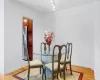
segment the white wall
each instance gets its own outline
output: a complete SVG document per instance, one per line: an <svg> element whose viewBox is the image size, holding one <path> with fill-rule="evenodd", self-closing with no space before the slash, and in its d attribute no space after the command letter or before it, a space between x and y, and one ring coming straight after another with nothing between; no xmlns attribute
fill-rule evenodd
<svg viewBox="0 0 100 80"><path fill-rule="evenodd" d="M56 39L58 44L66 43L68 42L72 42L73 44L73 51L72 60L72 64L81 66L88 67L94 69L94 27L93 12L93 4L85 4L80 6L74 7L60 11L55 12L56 18L56 29L55 27L56 31L55 30L56 34Z"/></svg>
<svg viewBox="0 0 100 80"><path fill-rule="evenodd" d="M84 4L84 5L73 7L68 9L64 9L59 11L56 11L53 13L48 14L48 16L53 17L55 21L54 20L55 24L54 22L55 28L54 27L55 31L55 37L56 43L54 44L66 44L68 42L72 42L73 44L73 50L72 63L73 65L77 65L87 67L94 69L94 22L93 17L94 19L93 14L93 4ZM51 22L50 24L47 25L51 25ZM53 21L52 23L53 24Z"/></svg>
<svg viewBox="0 0 100 80"><path fill-rule="evenodd" d="M100 80L100 76L99 78L100 74L100 0L99 2L95 2L95 9L94 7L95 15L95 77L96 79L94 80Z"/></svg>
<svg viewBox="0 0 100 80"><path fill-rule="evenodd" d="M4 1L2 1L4 0L0 1L0 74L3 74L4 72Z"/></svg>
<svg viewBox="0 0 100 80"><path fill-rule="evenodd" d="M44 19L44 25L46 28L47 26L49 30L55 33L55 29L56 23L55 13L47 13L42 16L46 16L42 19ZM53 40L51 44L51 48L53 48L53 46L54 46L56 41L54 37Z"/></svg>
<svg viewBox="0 0 100 80"><path fill-rule="evenodd" d="M22 20L23 16L26 17L31 18L29 19L33 19L33 45L34 45L33 49L34 47L33 51L37 53L41 52L40 51L40 44L43 40L44 42L44 31L49 28L44 27L44 23L42 23L43 21L43 16L37 12L29 8L25 7L25 6L20 4L16 2L13 1L15 0L5 0L5 15L4 13L5 17L5 39L4 43L5 41L4 47L5 45L4 50L5 50L4 52L5 56L4 54L5 59L4 63L5 65L4 72L7 73L17 69L25 65L26 64L22 59Z"/></svg>

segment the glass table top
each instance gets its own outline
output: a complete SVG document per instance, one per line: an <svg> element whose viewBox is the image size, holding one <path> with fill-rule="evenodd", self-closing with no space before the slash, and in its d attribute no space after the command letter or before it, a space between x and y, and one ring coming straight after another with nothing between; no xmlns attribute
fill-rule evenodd
<svg viewBox="0 0 100 80"><path fill-rule="evenodd" d="M51 53L43 53L42 56L53 56L53 54ZM33 53L33 55L41 55L41 53ZM59 54L54 54L54 56L57 56Z"/></svg>

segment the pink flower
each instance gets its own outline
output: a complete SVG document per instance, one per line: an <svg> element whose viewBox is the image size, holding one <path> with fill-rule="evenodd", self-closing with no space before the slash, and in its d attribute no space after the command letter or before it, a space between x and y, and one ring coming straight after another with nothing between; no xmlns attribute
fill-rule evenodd
<svg viewBox="0 0 100 80"><path fill-rule="evenodd" d="M50 45L53 39L54 35L54 33L52 32L49 31L51 30L46 30L44 36L45 42L46 40L47 45Z"/></svg>

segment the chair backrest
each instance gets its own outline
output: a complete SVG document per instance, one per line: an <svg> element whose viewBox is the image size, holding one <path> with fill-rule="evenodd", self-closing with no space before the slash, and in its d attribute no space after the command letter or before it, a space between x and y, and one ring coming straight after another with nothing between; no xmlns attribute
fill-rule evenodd
<svg viewBox="0 0 100 80"><path fill-rule="evenodd" d="M71 61L72 53L72 46L73 48L72 43L68 43L66 44L67 48L67 59L70 59Z"/></svg>
<svg viewBox="0 0 100 80"><path fill-rule="evenodd" d="M46 44L45 42L42 42L40 47L41 53L41 62L42 60L42 54L44 54L45 53L47 49Z"/></svg>
<svg viewBox="0 0 100 80"><path fill-rule="evenodd" d="M66 48L67 50L66 45L55 45L53 49L52 64L52 72L54 72L54 56L57 55L58 55L58 60L57 59L58 65L58 73L60 70L60 63L62 55L62 52L61 52L64 46L65 48L65 57L64 62L66 62L66 52L67 54L66 50L67 52ZM58 54L55 52L55 49L58 48ZM65 68L65 63L64 66Z"/></svg>

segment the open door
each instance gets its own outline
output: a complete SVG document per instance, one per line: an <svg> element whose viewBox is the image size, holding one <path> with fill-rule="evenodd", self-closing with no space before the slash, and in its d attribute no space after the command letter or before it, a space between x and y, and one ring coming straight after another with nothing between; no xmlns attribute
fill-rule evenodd
<svg viewBox="0 0 100 80"><path fill-rule="evenodd" d="M28 52L30 61L33 60L33 20L29 19L30 18L23 17L23 60L27 60L27 55L26 50L24 46L27 45ZM25 38L26 36L26 40Z"/></svg>

